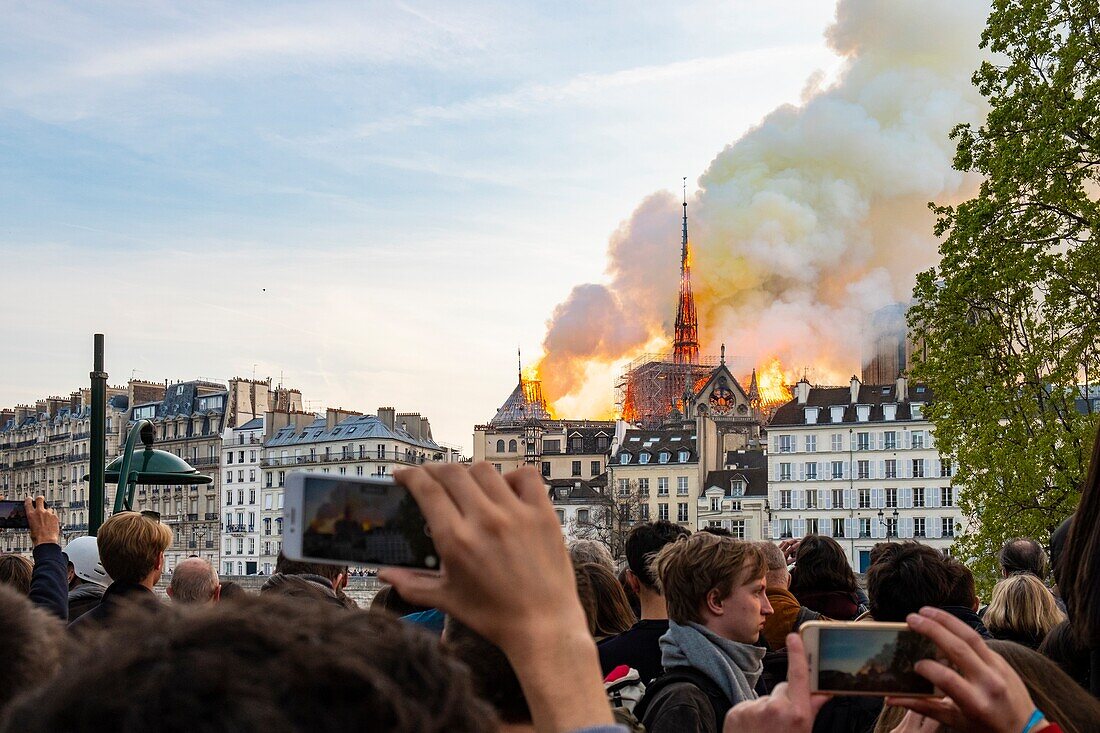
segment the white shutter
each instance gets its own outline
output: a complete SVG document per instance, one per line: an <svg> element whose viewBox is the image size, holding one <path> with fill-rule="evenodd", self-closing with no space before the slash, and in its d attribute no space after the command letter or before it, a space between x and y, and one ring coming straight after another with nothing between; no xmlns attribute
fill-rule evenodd
<svg viewBox="0 0 1100 733"><path fill-rule="evenodd" d="M877 436L877 446L878 450L884 450L884 432L879 432Z"/></svg>
<svg viewBox="0 0 1100 733"><path fill-rule="evenodd" d="M779 452L779 434L774 434L772 443L773 443L772 447L773 453L778 454Z"/></svg>
<svg viewBox="0 0 1100 733"><path fill-rule="evenodd" d="M805 471L805 462L798 462L798 474L800 482L806 480Z"/></svg>
<svg viewBox="0 0 1100 733"><path fill-rule="evenodd" d="M794 533L796 537L804 537L806 533L806 519L797 519L795 522L795 529Z"/></svg>
<svg viewBox="0 0 1100 733"><path fill-rule="evenodd" d="M937 458L935 459L930 459L927 461L928 477L939 477L941 470L941 461Z"/></svg>
<svg viewBox="0 0 1100 733"><path fill-rule="evenodd" d="M823 518L819 520L819 533L823 536L832 536L832 518Z"/></svg>
<svg viewBox="0 0 1100 733"><path fill-rule="evenodd" d="M902 466L901 477L906 478L912 478L912 459L907 458L902 459Z"/></svg>
<svg viewBox="0 0 1100 733"><path fill-rule="evenodd" d="M823 491L824 496L824 500L822 506L827 509L833 509L832 490L827 491Z"/></svg>
<svg viewBox="0 0 1100 733"><path fill-rule="evenodd" d="M936 516L926 518L926 533L929 538L941 538L941 530L942 526L940 517Z"/></svg>
<svg viewBox="0 0 1100 733"><path fill-rule="evenodd" d="M844 508L852 508L855 504L855 489L844 489Z"/></svg>
<svg viewBox="0 0 1100 733"><path fill-rule="evenodd" d="M928 506L934 508L939 508L941 505L941 489L938 487L928 487L926 490Z"/></svg>
<svg viewBox="0 0 1100 733"><path fill-rule="evenodd" d="M857 536L858 532L858 527L855 519L851 518L845 518L845 536L848 538L853 538Z"/></svg>
<svg viewBox="0 0 1100 733"><path fill-rule="evenodd" d="M881 479L886 479L885 468L885 460L878 461L877 472L876 478Z"/></svg>
<svg viewBox="0 0 1100 733"><path fill-rule="evenodd" d="M829 466L828 462L824 461L820 461L818 464L818 480L824 480L830 477L830 474L827 473Z"/></svg>
<svg viewBox="0 0 1100 733"><path fill-rule="evenodd" d="M844 461L842 464L842 479L848 480L851 474L851 463L848 461Z"/></svg>
<svg viewBox="0 0 1100 733"><path fill-rule="evenodd" d="M899 491L899 503L902 508L913 508L913 495L912 488L901 488Z"/></svg>
<svg viewBox="0 0 1100 733"><path fill-rule="evenodd" d="M913 517L903 517L899 519L899 535L903 538L913 538L914 528Z"/></svg>
<svg viewBox="0 0 1100 733"><path fill-rule="evenodd" d="M873 488L871 497L872 501L872 508L884 508L884 489L880 488Z"/></svg>
<svg viewBox="0 0 1100 733"><path fill-rule="evenodd" d="M903 430L903 446L906 450L911 448L911 433L907 430Z"/></svg>
<svg viewBox="0 0 1100 733"><path fill-rule="evenodd" d="M771 538L779 538L779 527L780 523L778 519L773 519L771 523Z"/></svg>

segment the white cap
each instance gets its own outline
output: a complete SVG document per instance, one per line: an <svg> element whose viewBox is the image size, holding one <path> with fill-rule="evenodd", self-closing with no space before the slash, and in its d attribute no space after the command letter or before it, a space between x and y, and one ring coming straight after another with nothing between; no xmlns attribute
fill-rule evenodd
<svg viewBox="0 0 1100 733"><path fill-rule="evenodd" d="M97 584L105 587L111 584L112 580L105 570L100 560L97 539L91 536L83 536L72 539L66 546L64 551L73 567L75 575L83 580Z"/></svg>

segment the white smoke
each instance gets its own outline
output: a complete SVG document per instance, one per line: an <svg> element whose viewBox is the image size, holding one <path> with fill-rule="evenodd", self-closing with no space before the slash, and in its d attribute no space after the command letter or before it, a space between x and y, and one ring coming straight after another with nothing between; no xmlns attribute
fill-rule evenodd
<svg viewBox="0 0 1100 733"><path fill-rule="evenodd" d="M979 180L951 169L955 146L947 134L959 122L980 122L987 109L969 78L982 60L978 45L989 4L974 0L840 0L826 40L846 62L835 83L823 89L818 75L809 80L802 105L779 107L718 155L699 179L699 192L690 201L694 281L704 353L717 351L718 342L756 363L775 355L790 369L812 366L820 379L843 379L858 370L863 326L872 310L910 296L916 272L935 264L937 247L927 202L949 203L973 196ZM548 395L555 399L578 391L589 368L630 357L672 330L677 285L680 204L671 194L659 193L648 197L610 239L607 285L581 284L553 313L544 343L546 355L540 369Z"/></svg>

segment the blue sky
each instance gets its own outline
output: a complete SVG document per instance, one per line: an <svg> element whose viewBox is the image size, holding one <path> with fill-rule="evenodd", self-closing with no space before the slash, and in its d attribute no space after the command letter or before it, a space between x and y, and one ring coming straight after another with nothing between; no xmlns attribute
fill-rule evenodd
<svg viewBox="0 0 1100 733"><path fill-rule="evenodd" d="M92 332L105 331L112 383L134 375L155 380L280 374L317 407L334 404L370 412L383 403L428 414L438 439L468 447L472 424L488 419L513 386L516 345L535 357L550 313L576 283L602 279L608 236L649 193L696 179L713 157L779 104L796 103L810 75L835 72L839 62L822 40L834 8L818 0L764 3L505 2L497 3L0 3L0 282L7 306L0 330L0 406L80 387L87 380Z"/></svg>

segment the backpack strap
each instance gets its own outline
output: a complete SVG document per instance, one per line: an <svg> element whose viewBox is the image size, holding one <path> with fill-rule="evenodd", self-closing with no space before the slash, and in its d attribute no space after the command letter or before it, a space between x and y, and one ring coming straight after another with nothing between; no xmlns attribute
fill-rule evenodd
<svg viewBox="0 0 1100 733"><path fill-rule="evenodd" d="M725 715L732 706L732 702L720 688L710 678L700 671L691 667L675 667L664 672L647 686L645 694L635 707L634 713L638 720L643 721L652 702L664 688L677 683L690 683L704 693L710 702L714 716L716 731L722 731Z"/></svg>

